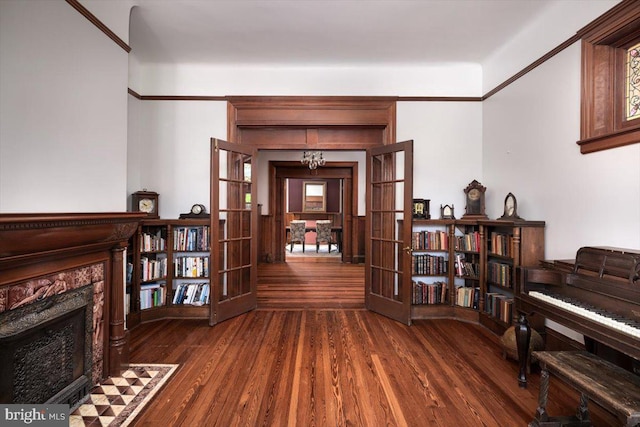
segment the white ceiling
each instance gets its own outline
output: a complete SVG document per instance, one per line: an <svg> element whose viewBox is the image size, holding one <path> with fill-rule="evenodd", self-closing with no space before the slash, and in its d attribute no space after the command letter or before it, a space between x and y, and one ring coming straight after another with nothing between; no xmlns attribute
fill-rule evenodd
<svg viewBox="0 0 640 427"><path fill-rule="evenodd" d="M291 65L340 65L466 63L480 63L553 2L570 0L138 0L131 17L130 42L133 54L142 63L193 63Z"/></svg>

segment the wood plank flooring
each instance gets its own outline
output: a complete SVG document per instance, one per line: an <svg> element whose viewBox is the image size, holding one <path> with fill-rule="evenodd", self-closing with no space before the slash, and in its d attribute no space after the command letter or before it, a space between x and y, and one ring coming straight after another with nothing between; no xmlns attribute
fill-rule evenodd
<svg viewBox="0 0 640 427"><path fill-rule="evenodd" d="M344 264L340 262L313 262L322 258L297 258L295 262L264 264L259 265L258 296L258 309L336 309L340 308L353 309L364 309L364 264Z"/></svg>
<svg viewBox="0 0 640 427"><path fill-rule="evenodd" d="M299 268L275 263L272 267L261 268L259 297L273 308L263 307L212 327L204 320L165 320L142 325L131 331L131 362L136 363L179 363L180 367L172 379L138 417L134 425L143 426L415 426L524 426L532 420L537 404L538 374L531 375L529 389L520 389L517 384L515 362L503 359L495 336L480 326L453 320L419 320L409 327L361 308L331 307L335 304L353 304L353 297L330 298L325 284L340 279L324 270L321 277L304 263ZM551 414L573 414L578 403L577 393L566 388L552 377L548 409ZM320 290L316 298L297 296L289 310L285 304L288 283L292 292L312 280ZM596 426L612 425L612 417L596 409L592 415ZM290 279L292 275L306 278Z"/></svg>

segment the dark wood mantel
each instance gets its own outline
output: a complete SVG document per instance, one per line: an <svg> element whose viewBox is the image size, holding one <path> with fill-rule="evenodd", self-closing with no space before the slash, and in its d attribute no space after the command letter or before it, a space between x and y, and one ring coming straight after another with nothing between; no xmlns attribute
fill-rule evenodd
<svg viewBox="0 0 640 427"><path fill-rule="evenodd" d="M122 369L128 365L128 334L125 329L124 312L124 253L129 239L137 229L138 222L146 217L144 213L48 213L46 214L0 214L0 298L6 299L11 286L29 280L47 275L96 263L104 263L104 304L103 321L105 326L104 343L104 376L120 375Z"/></svg>

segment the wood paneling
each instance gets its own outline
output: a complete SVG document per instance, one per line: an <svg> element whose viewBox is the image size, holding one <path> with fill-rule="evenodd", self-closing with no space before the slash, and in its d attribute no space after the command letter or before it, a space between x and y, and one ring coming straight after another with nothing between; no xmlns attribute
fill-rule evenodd
<svg viewBox="0 0 640 427"><path fill-rule="evenodd" d="M640 39L640 2L633 0L623 0L609 11L579 31L578 35L582 38L582 44L581 139L577 142L583 154L640 142L640 120L626 120L625 108L626 88L625 58L627 49Z"/></svg>

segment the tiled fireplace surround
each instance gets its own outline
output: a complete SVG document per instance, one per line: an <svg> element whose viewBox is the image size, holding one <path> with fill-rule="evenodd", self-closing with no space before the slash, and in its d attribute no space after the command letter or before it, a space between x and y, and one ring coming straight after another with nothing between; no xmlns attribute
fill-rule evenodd
<svg viewBox="0 0 640 427"><path fill-rule="evenodd" d="M70 397L73 386L86 391L106 377L120 374L128 365L128 335L124 328L124 250L140 219L140 214L117 213L113 214L72 214L0 215L0 356L5 358L3 365L16 365L12 373L3 372L2 390L0 394L0 403L71 403L81 397ZM19 402L24 396L24 389L30 390L29 377L47 374L54 376L47 381L53 390L35 390L32 395L43 401ZM39 339L30 338L31 330ZM76 344L68 344L75 337ZM13 358L16 363L5 363ZM26 387L21 386L21 381L27 383Z"/></svg>

